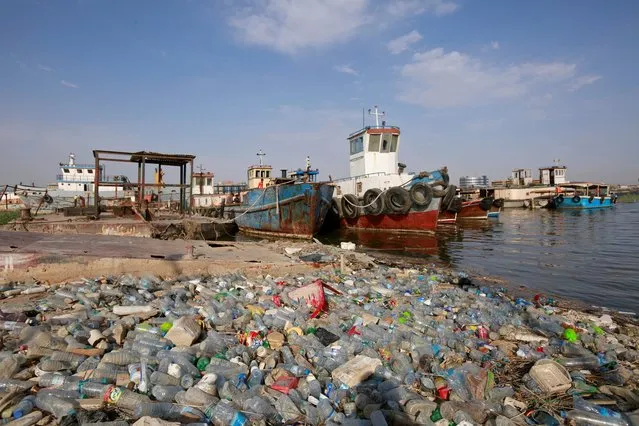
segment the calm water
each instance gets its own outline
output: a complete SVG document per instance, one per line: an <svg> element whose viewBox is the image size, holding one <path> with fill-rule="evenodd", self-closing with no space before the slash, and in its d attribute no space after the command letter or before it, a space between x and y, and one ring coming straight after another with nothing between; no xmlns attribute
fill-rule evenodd
<svg viewBox="0 0 639 426"><path fill-rule="evenodd" d="M326 241L347 240L357 242L373 250L381 250L403 255L423 257L425 262L442 261L456 268L474 273L501 277L513 284L526 286L532 289L573 299L579 299L589 304L627 311L639 312L639 203L629 204L618 204L612 209L585 211L562 211L511 209L503 211L500 218L481 223L471 223L444 227L431 237L381 234L376 232L353 232L343 231L326 237Z"/></svg>

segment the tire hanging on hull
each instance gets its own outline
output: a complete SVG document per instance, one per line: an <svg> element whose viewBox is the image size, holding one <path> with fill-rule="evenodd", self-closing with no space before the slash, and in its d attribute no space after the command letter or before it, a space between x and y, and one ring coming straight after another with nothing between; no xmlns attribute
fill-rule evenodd
<svg viewBox="0 0 639 426"><path fill-rule="evenodd" d="M342 213L345 218L352 219L359 217L359 201L355 195L351 194L344 194L341 200L341 207Z"/></svg>
<svg viewBox="0 0 639 426"><path fill-rule="evenodd" d="M364 193L363 200L364 209L366 214L377 215L383 214L385 210L385 203L384 196L381 190L377 188L373 188L368 190Z"/></svg>

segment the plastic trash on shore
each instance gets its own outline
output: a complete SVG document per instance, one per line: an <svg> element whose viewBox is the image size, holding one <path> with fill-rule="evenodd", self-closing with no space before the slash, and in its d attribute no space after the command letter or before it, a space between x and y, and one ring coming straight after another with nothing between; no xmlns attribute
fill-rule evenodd
<svg viewBox="0 0 639 426"><path fill-rule="evenodd" d="M46 418L66 424L112 424L165 425L170 424L257 425L293 423L313 425L480 424L560 424L567 419L578 424L626 425L638 417L637 366L639 359L639 326L619 322L614 314L594 315L561 309L553 299L540 295L530 300L508 296L506 290L475 284L467 274L436 267L405 269L362 264L357 269L333 266L278 277L267 275L249 277L236 273L217 276L182 276L174 278L121 276L89 278L50 286L8 283L0 301L0 397L6 396L3 419L30 425ZM302 261L323 263L337 259L331 252L307 254L288 247L289 255L300 253Z"/></svg>

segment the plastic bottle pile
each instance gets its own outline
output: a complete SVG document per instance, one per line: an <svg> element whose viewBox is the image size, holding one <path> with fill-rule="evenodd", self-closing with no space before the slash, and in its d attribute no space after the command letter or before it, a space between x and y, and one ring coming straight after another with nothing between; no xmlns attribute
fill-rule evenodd
<svg viewBox="0 0 639 426"><path fill-rule="evenodd" d="M26 302L3 300L0 326L4 348L0 355L0 407L3 423L26 425L56 420L64 424L150 424L161 419L169 422L241 426L250 424L371 425L562 424L571 420L577 424L618 425L638 424L632 411L639 408L639 395L636 390L639 327L616 325L611 318L561 311L545 298L511 300L501 291L473 286L467 275L438 270L401 270L382 267L345 274L318 272L304 276L248 279L239 275L163 280L151 277L139 279L128 276L83 281L51 287L15 283L4 289L5 298L24 293L39 293Z"/></svg>

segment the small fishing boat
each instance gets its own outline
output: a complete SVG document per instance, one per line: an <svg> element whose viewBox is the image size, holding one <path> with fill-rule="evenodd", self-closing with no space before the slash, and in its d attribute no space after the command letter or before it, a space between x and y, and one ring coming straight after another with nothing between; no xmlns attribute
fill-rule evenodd
<svg viewBox="0 0 639 426"><path fill-rule="evenodd" d="M465 201L461 201L461 207L457 213L448 210L440 212L440 216L439 223L446 223L445 220L450 220L454 218L456 221L463 220L483 220L487 219L492 208L495 200L489 197Z"/></svg>
<svg viewBox="0 0 639 426"><path fill-rule="evenodd" d="M548 208L557 209L585 209L608 208L613 207L617 200L617 195L610 193L608 185L595 183L583 182L585 183L577 183L563 184L556 187L556 191L557 195L550 199L548 204Z"/></svg>
<svg viewBox="0 0 639 426"><path fill-rule="evenodd" d="M287 177L269 179L268 186L263 187L264 179L260 178L261 186L249 189L243 196L239 210L241 213L234 218L240 231L251 234L306 239L310 239L319 232L331 204L334 187L329 183L315 182L320 171L307 169L294 172Z"/></svg>

